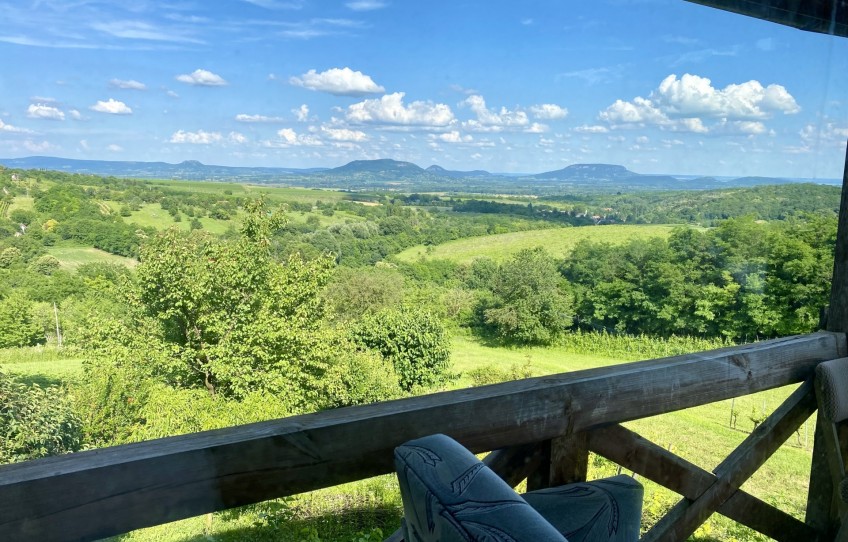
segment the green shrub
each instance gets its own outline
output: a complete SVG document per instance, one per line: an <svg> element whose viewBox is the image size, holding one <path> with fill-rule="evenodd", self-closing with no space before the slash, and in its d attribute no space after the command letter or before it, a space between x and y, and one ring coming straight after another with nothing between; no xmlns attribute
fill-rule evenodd
<svg viewBox="0 0 848 542"><path fill-rule="evenodd" d="M82 447L82 423L72 409L72 403L65 389L51 386L43 389L36 385L25 386L0 372L0 463L22 461L76 451Z"/></svg>
<svg viewBox="0 0 848 542"><path fill-rule="evenodd" d="M493 365L486 365L473 369L468 372L468 377L472 380L473 386L480 386L528 378L532 377L532 371L530 367L529 355L527 360L523 365L514 364L508 369L503 369Z"/></svg>
<svg viewBox="0 0 848 542"><path fill-rule="evenodd" d="M352 328L352 337L356 343L380 353L385 358L391 361L397 373L401 388L406 391L410 391L416 386L429 387L446 380L450 354L449 339L441 322L430 313L419 309L405 307L400 309L386 309L365 317Z"/></svg>

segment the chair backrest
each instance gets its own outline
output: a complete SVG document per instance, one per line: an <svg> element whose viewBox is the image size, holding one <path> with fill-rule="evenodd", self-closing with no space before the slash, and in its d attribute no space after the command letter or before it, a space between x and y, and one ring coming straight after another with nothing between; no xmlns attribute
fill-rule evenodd
<svg viewBox="0 0 848 542"><path fill-rule="evenodd" d="M848 358L840 358L819 363L816 368L816 377L820 395L821 414L828 422L838 423L848 419Z"/></svg>
<svg viewBox="0 0 848 542"><path fill-rule="evenodd" d="M509 486L465 448L445 435L433 435L405 443L395 450L395 463L403 501L405 521L405 540L409 542L464 542L480 540L496 540L506 542L567 542L565 538Z"/></svg>

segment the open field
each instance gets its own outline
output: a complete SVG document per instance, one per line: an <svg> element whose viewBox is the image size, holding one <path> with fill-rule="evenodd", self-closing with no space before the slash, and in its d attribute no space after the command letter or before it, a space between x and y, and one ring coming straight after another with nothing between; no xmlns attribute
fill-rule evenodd
<svg viewBox="0 0 848 542"><path fill-rule="evenodd" d="M136 266L138 262L134 259L116 255L95 248L89 247L53 246L48 248L47 252L59 260L61 269L72 271L82 265L90 263L109 263L113 264L124 265L131 268Z"/></svg>
<svg viewBox="0 0 848 542"><path fill-rule="evenodd" d="M34 200L32 197L22 196L15 196L8 210L10 212L17 209L26 210L28 211L33 210L33 206Z"/></svg>
<svg viewBox="0 0 848 542"><path fill-rule="evenodd" d="M124 221L144 227L150 227L162 230L175 226L187 232L190 228L191 218L183 215L181 222L176 222L168 212L162 209L158 203L144 204L138 211L133 211L129 217L125 217ZM218 234L222 234L230 227L238 228L239 223L238 215L230 220L223 220L204 217L199 219L204 229L212 233ZM114 208L117 205L113 202L111 202Z"/></svg>
<svg viewBox="0 0 848 542"><path fill-rule="evenodd" d="M300 202L337 201L344 199L345 194L341 191L295 187L285 187L266 185L258 185L235 183L188 181L170 180L172 181L150 181L153 185L175 190L219 194L224 195L224 191L231 191L233 196L253 196L266 195L270 201L296 201Z"/></svg>
<svg viewBox="0 0 848 542"><path fill-rule="evenodd" d="M506 260L513 254L523 249L542 247L555 257L563 257L570 253L573 248L578 242L586 240L605 243L620 244L634 238L667 237L675 226L663 225L605 225L595 226L556 228L499 234L455 240L431 247L420 245L407 249L396 256L400 261L412 262L420 258L429 259L446 259L459 263L469 263L476 258L485 257L498 261Z"/></svg>

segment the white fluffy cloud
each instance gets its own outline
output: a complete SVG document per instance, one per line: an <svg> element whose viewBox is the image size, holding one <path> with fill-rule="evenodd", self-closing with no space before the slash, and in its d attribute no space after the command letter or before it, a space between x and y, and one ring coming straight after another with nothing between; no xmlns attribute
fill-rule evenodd
<svg viewBox="0 0 848 542"><path fill-rule="evenodd" d="M66 114L56 107L42 103L37 104L30 104L27 110L27 116L31 118L54 120L64 120Z"/></svg>
<svg viewBox="0 0 848 542"><path fill-rule="evenodd" d="M262 115L240 114L235 115L235 120L239 122L252 123L260 123L281 122L286 120L280 117L275 117Z"/></svg>
<svg viewBox="0 0 848 542"><path fill-rule="evenodd" d="M456 120L449 106L428 101L414 101L406 105L402 102L406 93L399 92L386 95L378 99L369 99L349 106L346 112L346 119L351 122L362 123L376 123L403 126L439 127L448 126Z"/></svg>
<svg viewBox="0 0 848 542"><path fill-rule="evenodd" d="M135 80L129 80L111 79L110 82L110 86L120 89L137 90L145 90L148 88L145 84Z"/></svg>
<svg viewBox="0 0 848 542"><path fill-rule="evenodd" d="M712 130L704 124L704 119L717 119L714 128L729 129L742 133L753 134L765 133L767 129L761 121L772 117L776 114L794 114L800 112L800 108L794 98L783 86L774 84L764 87L760 82L753 80L740 84L732 84L720 89L713 87L709 79L686 73L680 78L673 74L665 78L647 98L637 97L630 101L618 100L599 114L600 119L614 126L640 125L651 124L670 131L685 131L704 133Z"/></svg>
<svg viewBox="0 0 848 542"><path fill-rule="evenodd" d="M363 142L369 140L368 136L364 132L357 130L353 130L345 128L336 128L322 127L321 130L326 136L328 138L335 141L358 142Z"/></svg>
<svg viewBox="0 0 848 542"><path fill-rule="evenodd" d="M455 130L437 135L433 134L431 136L432 139L436 139L448 143L469 143L473 142L473 137L469 135L462 136L459 131Z"/></svg>
<svg viewBox="0 0 848 542"><path fill-rule="evenodd" d="M132 109L123 102L109 98L108 101L99 101L90 107L91 110L104 113L120 115L127 115L132 114Z"/></svg>
<svg viewBox="0 0 848 542"><path fill-rule="evenodd" d="M300 122L304 122L308 121L309 115L309 108L306 104L302 104L298 109L292 109L292 113L296 116L296 119Z"/></svg>
<svg viewBox="0 0 848 542"><path fill-rule="evenodd" d="M347 67L342 68L332 68L320 73L313 69L298 77L293 77L289 79L290 84L312 90L325 92L336 95L349 96L361 96L385 92L384 88L373 81L371 77L359 71L354 71Z"/></svg>
<svg viewBox="0 0 848 542"><path fill-rule="evenodd" d="M555 104L541 104L529 107L530 111L536 119L543 120L556 120L565 118L568 114L568 110L567 109Z"/></svg>
<svg viewBox="0 0 848 542"><path fill-rule="evenodd" d="M275 141L265 142L265 145L271 147L307 146L322 146L323 142L317 137L307 134L299 134L294 130L290 128L283 128L276 133L281 141Z"/></svg>
<svg viewBox="0 0 848 542"><path fill-rule="evenodd" d="M198 86L225 86L229 83L219 75L203 69L198 69L189 74L181 74L176 77L177 81L188 84Z"/></svg>
<svg viewBox="0 0 848 542"><path fill-rule="evenodd" d="M0 118L0 132L29 134L33 133L33 131L7 124Z"/></svg>
<svg viewBox="0 0 848 542"><path fill-rule="evenodd" d="M106 147L107 151L114 152L122 152L124 149L120 146L116 144L111 144Z"/></svg>
<svg viewBox="0 0 848 542"><path fill-rule="evenodd" d="M228 138L227 138L230 143L239 144L244 144L248 141L246 136L238 132L233 131L228 134Z"/></svg>
<svg viewBox="0 0 848 542"><path fill-rule="evenodd" d="M223 137L220 132L207 132L203 130L199 130L196 132L190 132L182 130L179 130L171 136L170 141L171 143L184 144L211 144L223 141Z"/></svg>
<svg viewBox="0 0 848 542"><path fill-rule="evenodd" d="M673 74L663 80L657 90L653 92L651 98L667 115L674 117L701 117L724 118L734 120L753 120L770 118L776 113L793 114L799 112L800 108L793 97L783 86L774 84L764 87L760 82L753 80L740 84L731 84L722 89L714 88L710 79L689 74L685 74L680 78Z"/></svg>
<svg viewBox="0 0 848 542"><path fill-rule="evenodd" d="M469 107L475 114L478 119L466 121L463 125L467 129L473 131L500 131L507 128L525 127L529 125L529 120L527 114L523 111L517 110L511 111L504 107L497 111L490 110L487 106L484 98L479 95L472 95L462 102L462 105Z"/></svg>

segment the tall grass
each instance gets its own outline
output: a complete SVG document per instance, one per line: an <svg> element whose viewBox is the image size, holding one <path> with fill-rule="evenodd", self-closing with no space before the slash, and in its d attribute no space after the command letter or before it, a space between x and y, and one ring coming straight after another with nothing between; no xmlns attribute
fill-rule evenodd
<svg viewBox="0 0 848 542"><path fill-rule="evenodd" d="M557 341L556 345L573 352L590 355L602 355L606 357L630 361L667 357L702 351L711 350L735 345L731 341L724 339L715 339L680 336L672 336L668 338L659 338L642 335L637 336L609 333L605 331L597 332L576 331L562 335Z"/></svg>
<svg viewBox="0 0 848 542"><path fill-rule="evenodd" d="M44 346L40 346L13 348L4 348L0 349L0 365L6 365L28 363L46 363L69 359L71 357L66 350L59 349L54 346Z"/></svg>

